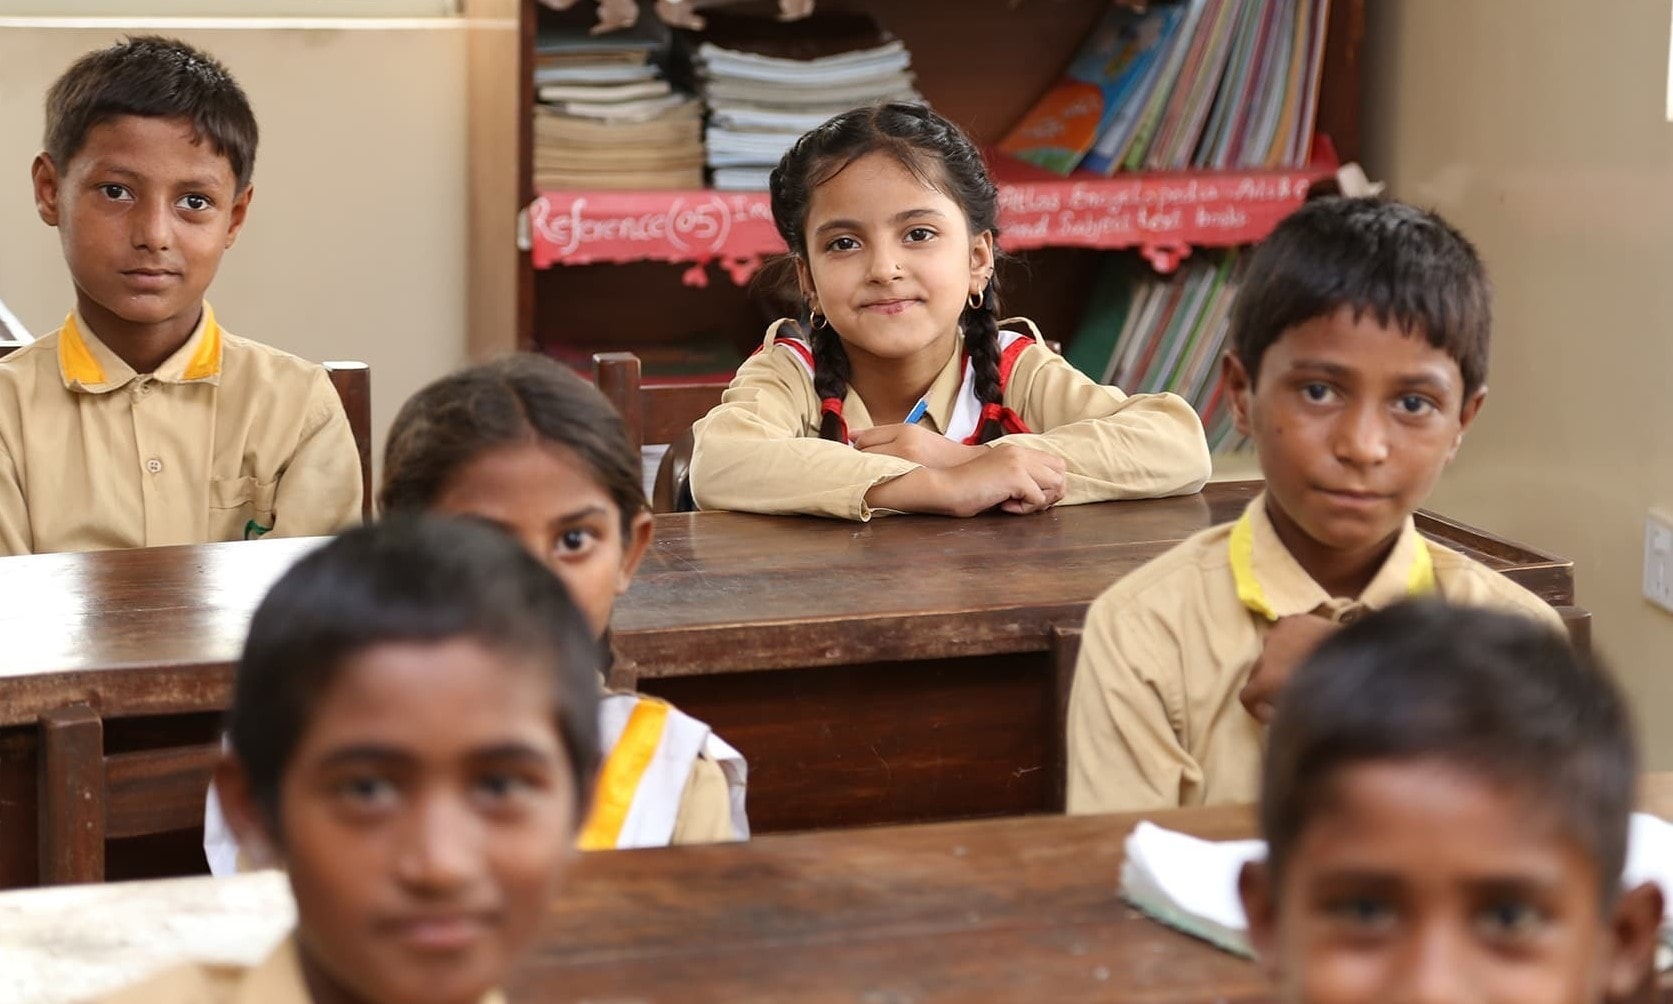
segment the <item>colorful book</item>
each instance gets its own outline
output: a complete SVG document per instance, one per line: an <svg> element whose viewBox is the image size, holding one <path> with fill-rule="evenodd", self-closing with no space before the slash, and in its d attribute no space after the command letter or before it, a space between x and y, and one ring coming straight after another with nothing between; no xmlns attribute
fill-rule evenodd
<svg viewBox="0 0 1673 1004"><path fill-rule="evenodd" d="M1198 31L1211 5L1216 9L1225 0L1189 0L1180 31L1175 35L1162 70L1138 118L1134 134L1120 163L1128 170L1137 170L1142 166L1172 95L1175 86L1193 48Z"/></svg>
<svg viewBox="0 0 1673 1004"><path fill-rule="evenodd" d="M1198 33L1199 44L1180 79L1164 116L1164 126L1146 159L1146 167L1153 170L1177 170L1188 166L1208 118L1222 77L1234 48L1236 30L1239 26L1241 10L1250 0L1225 0L1203 20Z"/></svg>
<svg viewBox="0 0 1673 1004"><path fill-rule="evenodd" d="M1167 49L1180 22L1180 6L1158 5L1142 13L1120 5L1111 9L1086 41L1061 80L1025 116L999 144L1002 151L1064 176L1078 167L1139 85L1154 61Z"/></svg>

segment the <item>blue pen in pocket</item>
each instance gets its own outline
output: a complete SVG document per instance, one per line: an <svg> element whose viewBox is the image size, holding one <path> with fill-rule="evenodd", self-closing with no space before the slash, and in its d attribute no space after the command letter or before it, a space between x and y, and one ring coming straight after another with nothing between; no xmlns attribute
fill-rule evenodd
<svg viewBox="0 0 1673 1004"><path fill-rule="evenodd" d="M927 399L921 399L911 410L903 423L909 425L916 424L927 412Z"/></svg>

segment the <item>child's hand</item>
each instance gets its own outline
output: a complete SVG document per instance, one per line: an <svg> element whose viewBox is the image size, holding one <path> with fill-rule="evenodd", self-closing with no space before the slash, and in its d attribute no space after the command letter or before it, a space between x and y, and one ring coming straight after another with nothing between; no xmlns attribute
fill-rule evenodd
<svg viewBox="0 0 1673 1004"><path fill-rule="evenodd" d="M980 447L978 456L954 468L922 467L870 489L865 499L875 508L966 517L998 507L1009 513L1024 514L1046 509L1061 499L1064 491L1064 465L1061 459L1041 451L1011 446Z"/></svg>
<svg viewBox="0 0 1673 1004"><path fill-rule="evenodd" d="M996 507L1013 514L1025 514L1044 510L1060 501L1064 494L1065 466L1061 458L1036 450L1006 445L994 447L979 447L980 455L956 467L944 470L947 502L956 515L972 515Z"/></svg>
<svg viewBox="0 0 1673 1004"><path fill-rule="evenodd" d="M918 425L890 424L866 429L854 437L853 446L863 452L895 456L927 467L942 468L954 467L976 459L980 453L989 451L987 447L967 446Z"/></svg>
<svg viewBox="0 0 1673 1004"><path fill-rule="evenodd" d="M1276 700L1282 688L1294 671L1324 639L1340 628L1336 622L1314 614L1281 617L1266 635L1262 652L1251 671L1249 679L1240 692L1239 699L1251 715L1264 724L1270 724L1274 713Z"/></svg>

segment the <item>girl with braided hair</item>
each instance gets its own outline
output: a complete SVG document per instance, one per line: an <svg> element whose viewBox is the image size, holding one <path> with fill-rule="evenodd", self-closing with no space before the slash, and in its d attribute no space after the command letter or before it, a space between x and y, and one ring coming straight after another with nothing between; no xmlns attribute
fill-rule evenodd
<svg viewBox="0 0 1673 1004"><path fill-rule="evenodd" d="M1201 422L1187 403L1173 394L1127 396L1082 375L1042 343L1031 322L1020 321L1032 334L1009 330L1001 320L994 270L998 194L978 151L957 127L922 105L891 103L844 112L802 137L783 157L769 179L775 224L790 249L805 310L799 319L782 319L769 329L763 347L739 369L721 404L696 425L690 484L699 508L815 514L866 521L875 512L920 512L965 516L992 509L1028 514L1055 505L1197 492L1210 473Z"/></svg>

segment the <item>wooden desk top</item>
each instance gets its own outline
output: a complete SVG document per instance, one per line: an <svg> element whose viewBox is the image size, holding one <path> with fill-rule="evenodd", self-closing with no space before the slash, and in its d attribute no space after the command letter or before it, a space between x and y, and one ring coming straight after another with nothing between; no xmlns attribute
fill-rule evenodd
<svg viewBox="0 0 1673 1004"><path fill-rule="evenodd" d="M1143 1001L1147 1004L1268 1001L1271 989L1257 966L1137 915L1117 895L1124 838L1140 818L1210 839L1238 839L1255 832L1251 807L1225 807L1102 817L1042 816L757 838L749 843L586 854L578 858L535 953L516 968L508 987L512 1000L669 1002L690 1000L905 1001ZM254 962L291 922L289 894L271 873L218 882L207 878L32 890L0 896L0 919L12 925L10 942L24 987L49 990L62 984L107 990L183 958ZM1640 809L1673 817L1673 774L1646 776ZM156 925L161 902L181 914L178 922ZM112 922L88 927L81 919L96 912Z"/></svg>
<svg viewBox="0 0 1673 1004"><path fill-rule="evenodd" d="M1031 517L892 517L867 524L729 513L658 515L653 547L614 619L614 638L623 657L638 664L643 677L1044 651L1052 622L1077 622L1096 595L1118 578L1202 528L1234 518L1259 488L1259 482L1214 483L1198 496L1062 508ZM224 707L249 617L271 583L320 540L315 538L0 559L0 726L33 721L45 709L87 700L107 715L156 714ZM1572 563L1427 515L1419 524L1426 533L1508 574L1555 604L1572 603Z"/></svg>
<svg viewBox="0 0 1673 1004"><path fill-rule="evenodd" d="M982 1000L1202 1002L1267 1000L1268 984L1257 966L1146 920L1117 896L1123 841L1139 816L1075 817L1056 816L771 837L744 844L585 856L578 864L539 951L517 971L507 988L512 999L645 1001L706 1000L976 1001ZM1247 807L1153 814L1154 821L1213 839L1248 836L1254 823Z"/></svg>

